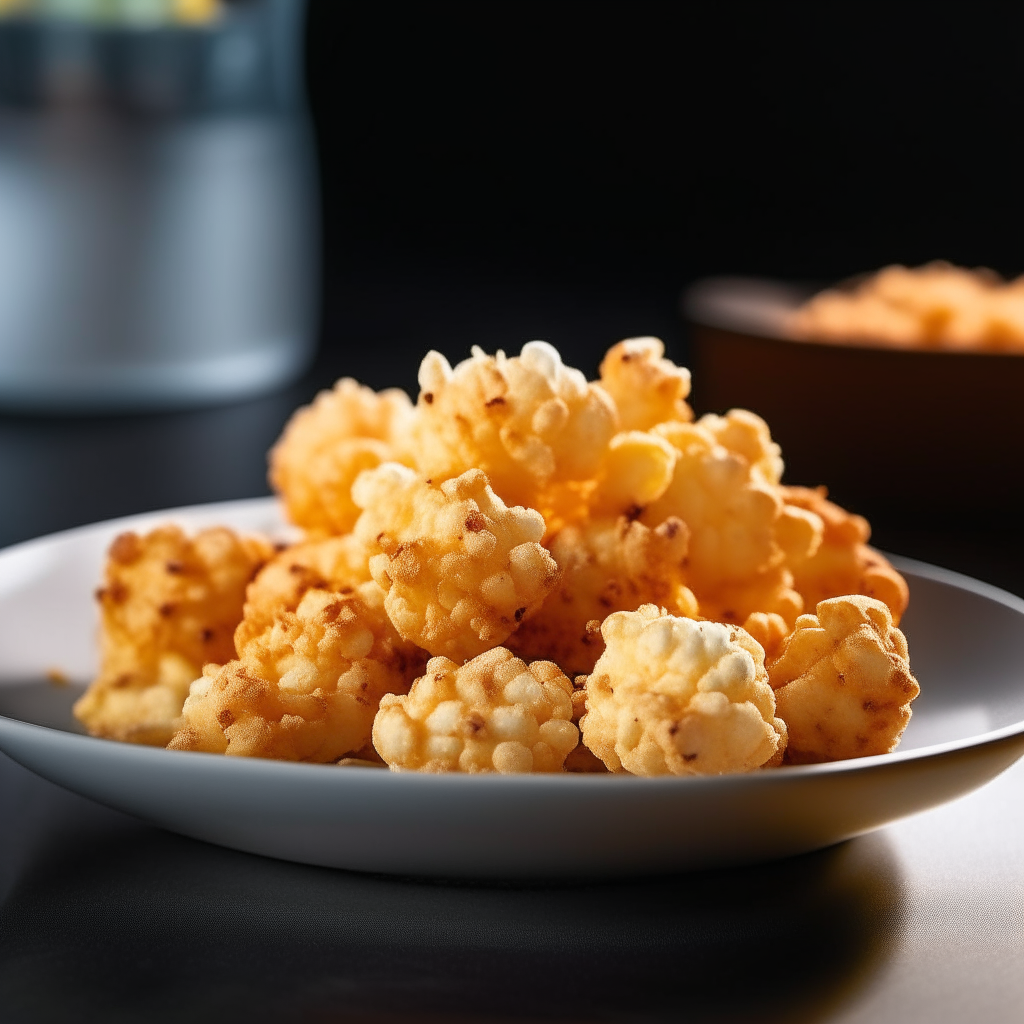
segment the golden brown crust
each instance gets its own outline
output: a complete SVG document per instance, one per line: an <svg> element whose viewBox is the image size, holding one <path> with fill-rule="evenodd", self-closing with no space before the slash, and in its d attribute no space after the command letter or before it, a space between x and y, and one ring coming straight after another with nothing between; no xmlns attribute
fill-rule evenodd
<svg viewBox="0 0 1024 1024"><path fill-rule="evenodd" d="M544 508L540 495L552 484L593 479L616 427L616 413L609 397L599 386L587 383L581 372L564 366L556 349L543 342L529 342L518 357L507 358L502 351L491 357L474 347L472 357L452 368L443 356L433 351L424 358L419 374L421 392L417 406L414 433L416 462L423 475L439 483L473 469L483 470L495 491L507 504Z"/></svg>
<svg viewBox="0 0 1024 1024"><path fill-rule="evenodd" d="M294 612L281 612L267 630L246 645L239 659L205 667L202 678L193 683L183 709L181 726L168 744L169 748L296 761L332 762L362 750L370 740L373 719L383 694L406 690L423 661L421 653L398 637L383 611L383 598L375 584L369 581L347 596L320 590L308 590Z"/></svg>
<svg viewBox="0 0 1024 1024"><path fill-rule="evenodd" d="M775 702L765 669L763 650L740 628L670 616L651 604L633 612L615 612L601 626L607 647L586 683L586 713L580 722L584 744L614 772L626 771L640 775L700 775L748 771L777 760L785 746L785 724L775 716Z"/></svg>
<svg viewBox="0 0 1024 1024"><path fill-rule="evenodd" d="M280 613L295 610L306 592L311 589L322 589L345 595L351 594L358 585L371 579L368 565L369 553L364 545L351 534L291 545L274 556L259 572L247 588L243 617L234 634L235 651L240 653L248 642L263 633Z"/></svg>
<svg viewBox="0 0 1024 1024"><path fill-rule="evenodd" d="M438 772L561 772L566 756L578 745L578 729L572 722L571 684L554 663L537 661L529 665L499 646L482 654L460 667L445 657L431 658L424 675L415 681L407 696L384 697L372 729L375 748L393 769Z"/></svg>
<svg viewBox="0 0 1024 1024"><path fill-rule="evenodd" d="M387 464L360 477L352 493L363 510L355 534L371 551L370 572L386 594L386 610L400 635L432 653L463 661L505 641L524 618L538 608L557 582L558 568L548 552L538 543L545 529L541 515L532 509L506 506L490 488L485 474L474 469L436 486L398 464Z"/></svg>
<svg viewBox="0 0 1024 1024"><path fill-rule="evenodd" d="M527 618L507 642L509 647L523 658L552 660L570 675L590 672L605 646L598 625L614 610L632 611L647 603L666 607L674 614L696 617L698 603L686 585L686 562L688 531L681 521L673 517L653 528L620 515L617 519L595 519L561 530L548 545L562 575L555 589L533 615Z"/></svg>
<svg viewBox="0 0 1024 1024"><path fill-rule="evenodd" d="M245 589L274 549L262 538L238 535L225 528L207 529L190 538L179 528L169 524L143 536L125 532L113 541L99 592L101 664L99 675L75 706L75 713L92 734L138 743L165 745L172 733L189 685L207 662L227 660L234 655L233 634L242 614Z"/></svg>
<svg viewBox="0 0 1024 1024"><path fill-rule="evenodd" d="M609 349L600 366L600 384L615 402L621 431L646 431L660 423L670 421L690 422L694 415L685 401L690 391L690 372L664 358L664 346L660 339L652 337L626 339Z"/></svg>
<svg viewBox="0 0 1024 1024"><path fill-rule="evenodd" d="M893 624L889 609L881 602L858 594L821 601L815 615L802 615L779 657L769 667L770 682L775 690L777 714L787 722L789 736L787 758L797 763L836 760L890 752L896 745L911 716L910 703L919 693L919 685L911 674L905 637Z"/></svg>
<svg viewBox="0 0 1024 1024"><path fill-rule="evenodd" d="M312 404L296 411L269 455L271 485L280 494L290 520L315 535L328 536L349 533L360 513L349 495L358 473L387 461L408 461L405 444L413 413L408 396L397 388L377 393L349 378L340 379L332 390L320 392Z"/></svg>
<svg viewBox="0 0 1024 1024"><path fill-rule="evenodd" d="M841 595L858 594L878 599L887 605L897 626L909 602L909 589L904 579L881 554L867 545L871 529L864 518L850 513L828 500L826 489L783 486L780 491L787 504L813 512L825 524L821 545L810 558L795 561L792 567L795 587L803 597L807 608L815 608L820 601Z"/></svg>

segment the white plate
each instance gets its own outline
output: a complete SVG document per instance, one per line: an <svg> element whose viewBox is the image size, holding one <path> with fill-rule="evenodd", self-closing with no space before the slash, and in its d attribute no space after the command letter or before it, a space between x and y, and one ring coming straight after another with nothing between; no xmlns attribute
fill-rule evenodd
<svg viewBox="0 0 1024 1024"><path fill-rule="evenodd" d="M83 684L95 668L93 595L107 545L118 532L173 520L193 529L218 523L279 533L284 529L273 500L263 499L167 511L89 526L0 551L0 716L0 749L39 775L88 797L183 834L242 850L312 864L381 872L458 876L547 876L665 871L758 861L818 849L960 796L990 780L1024 753L1024 602L992 587L928 565L898 560L911 586L911 607L904 620L914 670L923 688L897 754L724 777L643 779L626 776L480 776L395 774L379 769L271 762L139 747L77 735L69 707L80 686L57 686L44 680L54 670Z"/></svg>

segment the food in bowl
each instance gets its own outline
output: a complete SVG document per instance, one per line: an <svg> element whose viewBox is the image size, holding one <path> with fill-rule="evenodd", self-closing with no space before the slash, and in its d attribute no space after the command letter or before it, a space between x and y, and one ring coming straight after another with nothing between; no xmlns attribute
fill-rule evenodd
<svg viewBox="0 0 1024 1024"><path fill-rule="evenodd" d="M102 670L74 710L93 735L192 751L325 763L375 762L399 770L442 772L628 772L639 775L708 775L883 753L897 746L918 690L898 623L910 597L902 576L867 544L868 523L828 501L824 491L784 486L782 455L763 419L742 409L695 419L687 403L690 373L666 360L660 340L640 337L614 345L590 382L545 342L529 342L516 358L478 350L454 368L436 351L422 360L418 402L344 380L294 415L270 455L271 480L302 540L285 546L219 529L188 538L173 526L116 539L100 590Z"/></svg>
<svg viewBox="0 0 1024 1024"><path fill-rule="evenodd" d="M889 266L847 287L830 288L813 296L787 319L787 332L796 338L826 342L875 344L906 348L956 349L999 351L1024 351L1024 277L1006 283L993 271L986 269L967 270L939 260L920 267Z"/></svg>

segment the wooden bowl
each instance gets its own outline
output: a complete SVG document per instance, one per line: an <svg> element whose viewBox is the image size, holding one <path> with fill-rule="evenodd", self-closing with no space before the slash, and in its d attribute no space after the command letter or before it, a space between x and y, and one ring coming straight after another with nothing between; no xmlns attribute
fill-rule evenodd
<svg viewBox="0 0 1024 1024"><path fill-rule="evenodd" d="M752 409L767 421L784 454L787 483L826 484L833 499L874 519L934 526L966 519L978 524L1014 521L1024 509L1024 473L1019 461L1024 438L1024 358L1016 354L959 351L905 350L862 344L819 343L786 337L785 317L816 289L757 279L715 278L696 283L683 296L683 311L690 324L694 406L698 414L738 407Z"/></svg>

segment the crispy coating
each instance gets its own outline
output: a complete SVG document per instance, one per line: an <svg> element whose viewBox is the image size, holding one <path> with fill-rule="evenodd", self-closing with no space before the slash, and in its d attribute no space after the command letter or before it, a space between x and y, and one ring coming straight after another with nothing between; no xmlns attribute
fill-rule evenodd
<svg viewBox="0 0 1024 1024"><path fill-rule="evenodd" d="M436 486L417 477L413 471L395 463L362 474L353 489L353 498L363 510L355 532L371 551L370 572L386 593L385 608L400 635L432 653L463 662L505 641L521 621L539 606L557 582L558 570L553 557L538 543L544 533L544 521L536 510L507 506L491 489L483 472L474 469Z"/></svg>
<svg viewBox="0 0 1024 1024"><path fill-rule="evenodd" d="M669 615L651 604L634 612L614 612L601 626L607 648L586 683L586 713L580 722L584 743L614 772L626 771L639 775L702 775L738 772L779 763L786 744L785 722L775 716L775 702L764 665L763 649L741 629L711 622L699 622Z"/></svg>
<svg viewBox="0 0 1024 1024"><path fill-rule="evenodd" d="M742 626L750 616L760 613L779 616L787 623L790 630L804 607L802 596L794 589L792 573L783 566L777 566L739 583L724 584L711 593L705 593L699 599L700 616L719 622Z"/></svg>
<svg viewBox="0 0 1024 1024"><path fill-rule="evenodd" d="M797 762L829 761L892 752L911 717L910 702L919 694L919 687L910 670L906 639L894 625L888 608L883 602L859 595L838 597L819 602L816 615L802 615L780 656L768 670L775 693L778 714L786 721L789 733L788 759Z"/></svg>
<svg viewBox="0 0 1024 1024"><path fill-rule="evenodd" d="M384 693L406 691L414 674L423 663L416 650L398 637L383 611L383 597L375 583L368 582L346 596L322 590L307 590L295 612L282 612L269 629L246 645L243 656L222 666L208 664L191 688L183 709L181 726L168 748L295 761L330 762L361 750L369 741L374 716Z"/></svg>
<svg viewBox="0 0 1024 1024"><path fill-rule="evenodd" d="M724 583L742 583L780 561L774 528L783 505L775 489L754 476L751 465L744 456L724 448L702 424L671 423L657 429L678 451L671 482L663 495L644 509L641 519L653 526L672 516L682 519L690 529L690 568L692 585L697 593L712 592Z"/></svg>
<svg viewBox="0 0 1024 1024"><path fill-rule="evenodd" d="M686 585L685 565L689 531L679 519L670 518L653 529L640 522L622 517L590 520L561 530L548 546L562 574L556 588L547 598L539 611L520 626L507 642L510 648L525 659L541 658L555 662L571 675L590 672L605 646L598 625L614 610L632 611L647 603L666 607L674 614L696 617L697 601Z"/></svg>
<svg viewBox="0 0 1024 1024"><path fill-rule="evenodd" d="M207 529L190 538L179 528L170 524L142 536L128 532L117 537L110 548L102 587L97 593L101 615L101 666L99 674L73 711L93 735L158 746L165 745L174 732L189 685L207 662L225 660L234 654L232 635L241 617L245 590L256 571L274 553L271 544L260 537L240 536L225 528Z"/></svg>
<svg viewBox="0 0 1024 1024"><path fill-rule="evenodd" d="M685 400L690 393L691 379L689 371L664 358L664 345L659 338L641 337L624 340L610 348L600 366L600 384L615 402L621 429L645 431L660 423L675 420L689 422L694 417Z"/></svg>
<svg viewBox="0 0 1024 1024"><path fill-rule="evenodd" d="M552 662L526 663L499 646L479 655L461 667L444 657L431 658L425 675L415 681L407 696L385 696L373 726L373 745L392 769L400 770L520 773L561 771L566 757L577 745L578 729L572 722L571 683Z"/></svg>
<svg viewBox="0 0 1024 1024"><path fill-rule="evenodd" d="M613 402L599 386L587 383L580 371L563 366L557 350L545 342L529 342L518 357L507 358L502 351L491 357L475 346L471 357L452 368L440 353L429 352L419 370L420 393L416 413L415 444L416 462L423 475L438 482L473 469L483 470L496 493L510 505L523 505L543 509L543 492L552 484L593 479L617 426Z"/></svg>
<svg viewBox="0 0 1024 1024"><path fill-rule="evenodd" d="M241 653L247 643L264 632L281 612L295 610L305 593L311 589L322 589L345 594L352 593L356 586L371 579L368 565L369 553L364 544L351 534L296 544L281 551L262 568L247 589L243 617L234 634L236 652Z"/></svg>
<svg viewBox="0 0 1024 1024"><path fill-rule="evenodd" d="M772 440L768 425L762 418L747 410L733 409L724 416L709 414L702 417L698 422L724 448L743 457L747 462L754 477L772 485L779 484L784 468L780 446Z"/></svg>
<svg viewBox="0 0 1024 1024"><path fill-rule="evenodd" d="M747 616L743 623L743 628L764 650L766 664L770 664L779 654L785 641L793 630L786 618L778 613L769 613L758 611Z"/></svg>
<svg viewBox="0 0 1024 1024"><path fill-rule="evenodd" d="M595 488L588 497L586 516L612 516L625 515L635 518L647 506L661 497L672 482L677 453L673 445L659 435L650 432L626 431L613 436L601 466Z"/></svg>
<svg viewBox="0 0 1024 1024"><path fill-rule="evenodd" d="M786 503L775 480L782 468L779 453L762 420L752 414L734 410L725 417L707 416L692 424L664 423L655 430L677 449L672 481L661 497L642 510L642 522L653 524L675 515L689 526L688 583L700 602L702 616L739 625L755 612L781 615L791 626L803 607L802 597L794 588L786 563L807 559L820 545L824 527L815 513Z"/></svg>
<svg viewBox="0 0 1024 1024"><path fill-rule="evenodd" d="M271 485L281 496L290 520L315 535L328 536L350 532L360 512L351 500L350 489L359 473L387 461L409 461L407 446L414 411L406 393L395 388L378 393L347 377L338 381L332 390L320 392L312 404L296 411L269 456Z"/></svg>
<svg viewBox="0 0 1024 1024"><path fill-rule="evenodd" d="M882 555L867 545L871 530L866 520L827 500L825 487L814 489L789 486L780 490L787 505L802 508L816 515L824 524L823 541L810 557L791 559L795 587L801 593L808 608L815 607L821 600L849 594L860 594L880 600L888 607L897 626L909 602L909 589L904 579Z"/></svg>

